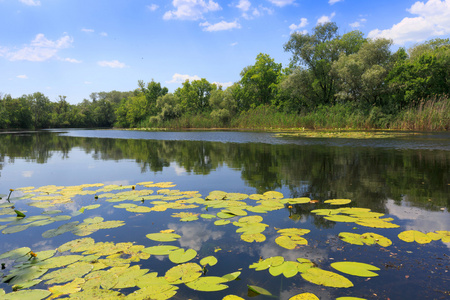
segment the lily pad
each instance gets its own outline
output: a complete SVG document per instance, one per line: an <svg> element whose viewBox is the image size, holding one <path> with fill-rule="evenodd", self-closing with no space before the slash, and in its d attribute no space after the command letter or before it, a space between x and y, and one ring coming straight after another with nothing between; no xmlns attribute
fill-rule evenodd
<svg viewBox="0 0 450 300"><path fill-rule="evenodd" d="M151 234L147 234L146 236L147 238L155 241L166 242L171 241L175 241L181 237L180 235L173 233L153 233Z"/></svg>
<svg viewBox="0 0 450 300"><path fill-rule="evenodd" d="M193 281L184 284L190 288L194 290L209 292L216 291L224 290L225 289L229 286L222 284L228 281L222 277L210 276L206 277L201 277Z"/></svg>
<svg viewBox="0 0 450 300"><path fill-rule="evenodd" d="M213 256L210 256L206 257L201 260L200 261L200 265L204 266L208 265L213 266L218 262L217 258L216 258Z"/></svg>
<svg viewBox="0 0 450 300"><path fill-rule="evenodd" d="M8 251L0 255L0 259L8 258L11 259L15 259L19 258L28 254L31 250L29 247L22 247L12 250Z"/></svg>
<svg viewBox="0 0 450 300"><path fill-rule="evenodd" d="M294 296L288 299L291 300L319 300L319 298L315 295L311 293L303 293Z"/></svg>
<svg viewBox="0 0 450 300"><path fill-rule="evenodd" d="M202 267L199 265L195 263L187 263L179 265L178 265L168 270L165 275L165 279L169 282L176 282L185 283L190 282L198 278L202 275Z"/></svg>
<svg viewBox="0 0 450 300"><path fill-rule="evenodd" d="M195 250L191 249L187 249L186 251L183 249L176 249L178 250L171 251L169 254L169 259L174 263L180 264L191 260L196 257L197 253Z"/></svg>
<svg viewBox="0 0 450 300"><path fill-rule="evenodd" d="M336 262L331 264L331 268L332 267L337 270L344 273L356 276L365 277L373 277L378 276L378 274L371 271L375 271L380 270L379 268L372 265L358 262L353 262L345 261L343 262Z"/></svg>
<svg viewBox="0 0 450 300"><path fill-rule="evenodd" d="M317 268L311 268L306 271L300 274L304 279L312 283L329 287L344 288L352 287L353 283L346 278L336 273L335 273Z"/></svg>
<svg viewBox="0 0 450 300"><path fill-rule="evenodd" d="M158 245L160 246L155 246L146 248L141 251L152 255L167 255L172 251L179 249L179 247L170 245Z"/></svg>
<svg viewBox="0 0 450 300"><path fill-rule="evenodd" d="M433 240L428 235L419 231L413 230L408 230L402 232L398 234L399 239L400 239L406 242L414 242L414 241L420 244L424 244L429 243Z"/></svg>
<svg viewBox="0 0 450 300"><path fill-rule="evenodd" d="M330 199L332 200L327 200L323 202L326 203L333 205L344 205L349 203L352 201L349 199Z"/></svg>
<svg viewBox="0 0 450 300"><path fill-rule="evenodd" d="M62 283L74 280L74 279L83 277L84 275L88 273L93 269L93 265L89 263L85 262L77 262L64 268L59 269L50 273L45 274L42 278L42 280L47 280L46 284Z"/></svg>
<svg viewBox="0 0 450 300"><path fill-rule="evenodd" d="M254 293L256 293L258 295L263 295L272 296L272 294L267 290L261 287L260 287L253 285L247 285L248 289Z"/></svg>
<svg viewBox="0 0 450 300"><path fill-rule="evenodd" d="M31 290L23 290L2 295L2 299L5 300L21 300L25 299L30 300L40 300L45 298L52 294L51 293L51 292L47 290L38 289L35 289Z"/></svg>

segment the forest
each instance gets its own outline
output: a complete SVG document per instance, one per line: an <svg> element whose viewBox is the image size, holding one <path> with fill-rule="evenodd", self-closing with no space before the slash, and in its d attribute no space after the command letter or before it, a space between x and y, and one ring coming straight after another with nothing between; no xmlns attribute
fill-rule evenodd
<svg viewBox="0 0 450 300"><path fill-rule="evenodd" d="M226 88L212 83L205 79L186 81L172 93L158 82L139 80L136 90L122 92L116 91L92 93L89 98L75 105L68 103L65 96L59 96L59 101L53 102L39 92L15 98L8 94L0 94L0 129L85 128L99 127L138 128L256 128L334 128L369 129L450 130L450 39L433 39L413 46L392 51L393 41L386 39L366 39L362 32L356 30L340 35L336 24L331 22L317 25L311 33L294 32L283 46L285 51L291 54L290 64L284 67L267 54L258 54L253 65L243 67L239 81Z"/></svg>

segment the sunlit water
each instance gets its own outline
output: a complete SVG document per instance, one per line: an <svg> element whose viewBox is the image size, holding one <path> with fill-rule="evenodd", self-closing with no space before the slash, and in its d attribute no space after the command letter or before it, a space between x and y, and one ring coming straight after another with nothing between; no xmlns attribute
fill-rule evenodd
<svg viewBox="0 0 450 300"><path fill-rule="evenodd" d="M175 182L177 189L184 191L199 191L204 197L214 190L249 194L279 191L286 197L307 197L318 200L319 204L303 204L264 214L264 223L271 225L264 233L268 239L262 243L248 243L241 241L235 226L214 226L211 220L183 222L171 217L172 211L143 214L132 213L114 208L112 203L83 196L72 203L59 207L67 214L75 212L85 205L100 203L102 207L71 219L82 221L85 217L100 216L108 220L125 220L126 226L114 229L98 231L89 236L98 241L131 242L148 247L159 244L145 238L145 234L171 228L183 237L173 245L196 250L201 258L213 254L220 262L210 269L207 275L220 276L238 270L242 272L239 280L228 283L229 288L219 292L196 292L180 285L176 299L219 299L231 293L247 299L247 284L266 288L279 299L285 299L302 292L312 292L322 299L334 299L343 295L371 299L437 299L449 297L450 275L449 245L436 240L428 244L406 243L398 239L398 233L412 229L423 231L450 230L450 220L448 210L450 206L450 135L446 133L420 134L409 137L382 139L345 139L281 138L265 132L157 132L102 130L54 130L40 132L0 134L0 194L8 194L11 188L51 185L66 186L94 183L129 185L144 181ZM355 287L347 289L330 288L309 283L298 275L292 278L272 277L267 270L257 272L248 267L253 261L281 254L287 260L295 260L300 257L308 258L323 269L334 271L330 266L332 262L345 260L369 263L379 267L378 276L370 279L348 275ZM350 223L335 223L309 212L317 208L329 208L323 200L345 198L353 200L350 206L369 208L393 218L400 228L390 229L367 228ZM42 232L63 224L59 222L41 227L35 227L13 234L0 234L0 253L19 247L28 246L37 251L52 249L77 237L70 233L47 239L41 237ZM337 235L342 231L379 233L391 239L394 245L388 247L351 245L340 240ZM277 228L310 228L310 233L305 236L309 244L294 250L283 249L274 242ZM153 257L138 264L162 275L173 265L167 258ZM27 215L39 214L43 211L24 204L15 206L27 211ZM11 288L5 284L0 284L9 293ZM36 288L47 288L43 283ZM222 250L213 252L219 246Z"/></svg>

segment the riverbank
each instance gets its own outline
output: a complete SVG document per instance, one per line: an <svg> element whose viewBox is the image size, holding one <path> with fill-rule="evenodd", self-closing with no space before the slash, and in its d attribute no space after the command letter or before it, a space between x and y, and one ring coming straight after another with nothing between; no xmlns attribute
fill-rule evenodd
<svg viewBox="0 0 450 300"><path fill-rule="evenodd" d="M250 129L254 130L293 129L323 129L327 130L334 129L359 130L395 130L418 131L450 131L450 98L442 97L438 100L431 100L420 103L417 107L405 109L396 114L387 114L378 107L373 107L368 110L359 109L349 104L336 104L332 106L321 106L310 112L298 114L290 114L278 111L275 107L261 106L236 115L226 122L214 119L207 113L192 115L183 115L178 118L169 120L158 124L141 124L141 128L147 130L151 128L159 130L164 129L211 129L234 130Z"/></svg>

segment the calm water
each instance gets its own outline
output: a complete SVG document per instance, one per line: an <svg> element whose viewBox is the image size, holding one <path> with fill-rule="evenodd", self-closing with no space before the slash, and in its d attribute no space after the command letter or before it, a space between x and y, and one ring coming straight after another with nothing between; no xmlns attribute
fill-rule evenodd
<svg viewBox="0 0 450 300"><path fill-rule="evenodd" d="M319 200L319 204L302 204L263 215L265 223L271 225L264 233L268 239L262 243L243 243L234 226L213 226L214 221L201 219L193 222L182 222L169 216L174 212L138 214L112 208L116 204L97 200L103 206L72 219L82 221L85 217L101 216L109 220L124 220L127 225L116 229L100 230L89 236L98 241L131 242L148 247L159 243L145 239L146 234L169 228L173 229L183 237L173 245L196 250L201 258L213 254L220 262L209 270L208 275L219 276L242 269L240 279L229 283L229 289L214 293L197 292L181 286L174 299L220 299L227 294L235 294L247 299L247 284L264 287L279 299L285 299L302 292L312 292L322 299L333 299L343 296L362 297L368 299L442 299L450 297L449 245L436 240L429 244L406 243L398 239L397 234L405 230L415 229L425 232L450 229L450 133L419 134L407 138L385 139L324 139L278 138L273 133L247 132L158 132L103 130L55 130L38 132L6 133L0 134L0 194L8 194L11 188L48 185L67 186L94 183L129 185L144 181L175 182L177 189L184 191L199 191L204 197L214 190L251 194L272 191L282 192L286 198L303 197ZM370 279L346 275L355 286L346 290L316 285L302 279L300 275L287 279L282 276L272 277L267 270L257 272L247 267L252 263L276 255L282 255L288 261L301 257L310 259L322 269L331 270L330 263L345 260L369 263L379 267L378 276ZM367 228L350 223L334 223L310 212L317 208L330 208L322 200L339 198L353 199L350 206L369 208L393 218L400 228L390 229ZM11 234L0 234L0 253L26 245L36 251L52 249L77 237L70 232L47 240L41 237L42 232L63 224L58 222ZM394 245L388 247L351 245L340 240L337 236L342 231L379 233L391 239ZM283 249L274 242L277 228L310 228L310 233L305 236L309 244L294 250ZM174 264L167 260L153 257L138 264L162 275ZM92 197L81 197L75 202L58 207L67 214L74 212L84 205L94 204ZM20 202L15 206L27 211L28 215L39 214L43 211ZM9 293L11 289L7 284L0 284ZM46 288L44 283L32 288ZM214 252L215 247L220 247L222 251ZM256 299L270 298L258 295Z"/></svg>

